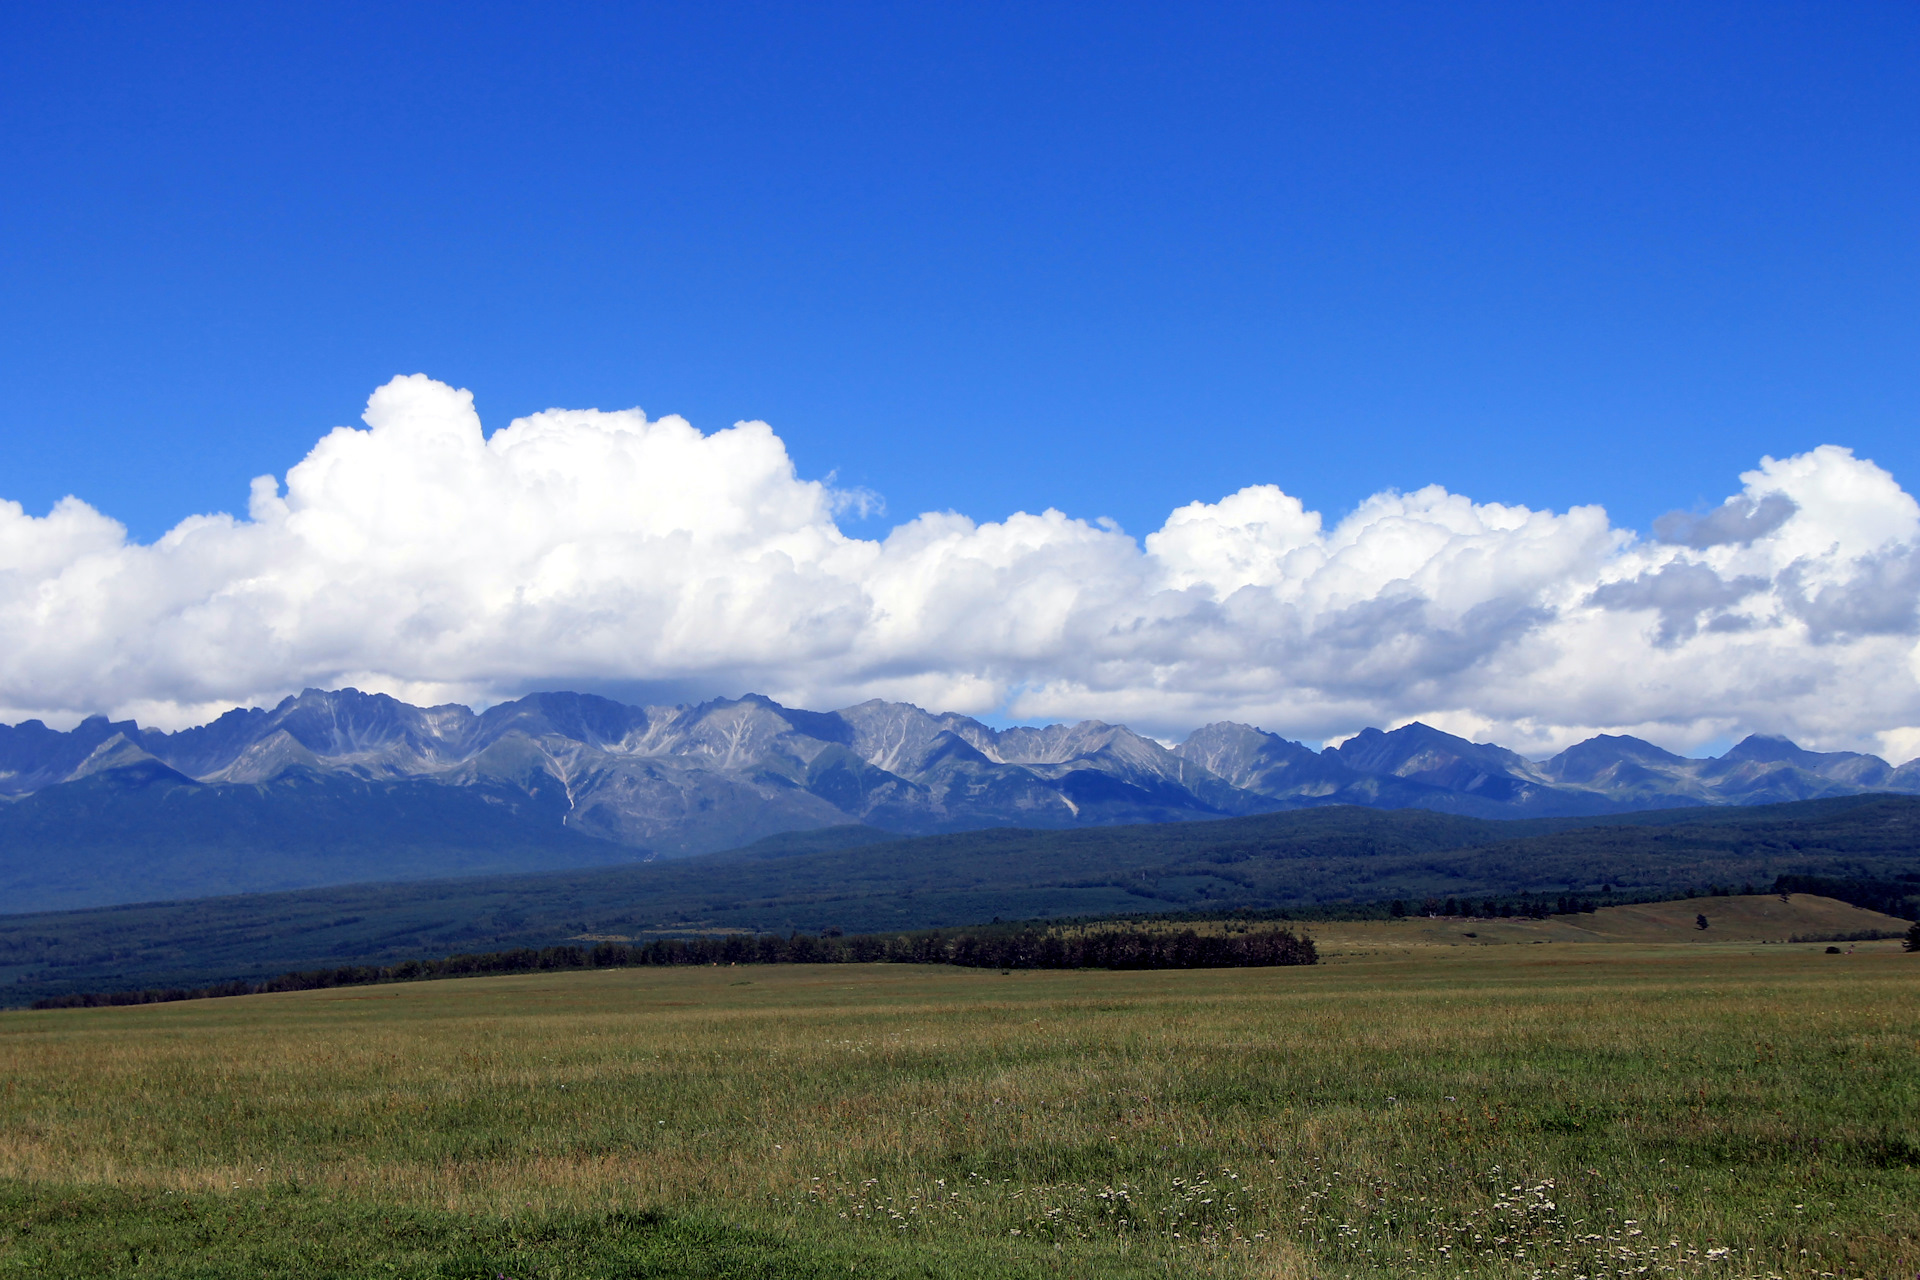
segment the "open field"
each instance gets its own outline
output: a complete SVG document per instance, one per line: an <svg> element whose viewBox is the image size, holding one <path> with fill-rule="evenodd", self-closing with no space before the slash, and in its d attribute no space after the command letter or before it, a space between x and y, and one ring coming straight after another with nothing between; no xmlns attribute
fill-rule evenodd
<svg viewBox="0 0 1920 1280"><path fill-rule="evenodd" d="M0 1275L517 1277L926 1275L1519 1276L1906 1276L1920 1270L1920 958L1883 941L1830 957L1819 944L1569 944L1410 949L1306 969L1017 973L894 966L648 969L440 982L131 1008L0 1015Z"/></svg>
<svg viewBox="0 0 1920 1280"><path fill-rule="evenodd" d="M1785 901L1775 894L1708 897L1600 908L1594 912L1554 916L1544 920L1411 917L1392 921L1347 921L1315 923L1310 930L1320 945L1323 959L1440 947L1468 948L1533 943L1660 943L1694 945L1741 943L1784 943L1796 937L1813 940L1869 933L1902 934L1911 924L1906 920L1815 895L1795 894ZM1707 929L1697 927L1697 916L1707 917Z"/></svg>

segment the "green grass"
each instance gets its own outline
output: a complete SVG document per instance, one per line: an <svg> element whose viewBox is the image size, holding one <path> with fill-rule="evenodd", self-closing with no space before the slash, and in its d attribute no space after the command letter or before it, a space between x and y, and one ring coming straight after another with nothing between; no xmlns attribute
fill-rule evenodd
<svg viewBox="0 0 1920 1280"><path fill-rule="evenodd" d="M1647 1275L1887 1277L1920 1271L1920 958L1877 942L1841 958L1815 947L1551 945L1374 957L1304 969L1019 974L880 966L618 971L483 979L129 1008L0 1015L0 1276L1111 1276L1604 1276L1648 1266Z"/></svg>
<svg viewBox="0 0 1920 1280"><path fill-rule="evenodd" d="M1042 1276L1059 1273L1058 1261L997 1243L969 1242L927 1256L918 1242L876 1241L746 1228L711 1213L605 1212L476 1217L457 1213L322 1200L285 1189L215 1199L94 1189L50 1195L44 1188L0 1188L0 1211L10 1223L14 1247L4 1266L16 1274L51 1277L192 1276L199 1280L257 1280L265 1275L313 1278L379 1276L434 1277L438 1280L530 1280L534 1277L657 1277L668 1280L874 1276ZM1155 1274L1161 1270L1107 1258L1099 1275Z"/></svg>

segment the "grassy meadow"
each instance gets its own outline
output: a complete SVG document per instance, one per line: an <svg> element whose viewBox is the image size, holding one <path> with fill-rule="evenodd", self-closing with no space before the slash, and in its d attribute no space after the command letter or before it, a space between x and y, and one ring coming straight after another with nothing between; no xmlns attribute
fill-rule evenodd
<svg viewBox="0 0 1920 1280"><path fill-rule="evenodd" d="M1845 938L1876 933L1888 938L1905 935L1909 921L1819 896L1758 894L1703 897L1609 907L1592 912L1553 916L1543 920L1412 917L1395 921L1347 921L1316 923L1310 928L1328 958L1445 947L1469 948L1536 943L1591 943L1712 945L1730 942L1772 944L1798 937L1807 941ZM1703 916L1709 922L1704 930L1696 926Z"/></svg>
<svg viewBox="0 0 1920 1280"><path fill-rule="evenodd" d="M858 965L584 972L409 984L127 1008L0 1014L0 1276L387 1277L1217 1276L1904 1277L1920 1272L1920 957L1876 941L1835 957L1821 946L1695 941L1340 947L1320 967L1182 972L1028 972Z"/></svg>

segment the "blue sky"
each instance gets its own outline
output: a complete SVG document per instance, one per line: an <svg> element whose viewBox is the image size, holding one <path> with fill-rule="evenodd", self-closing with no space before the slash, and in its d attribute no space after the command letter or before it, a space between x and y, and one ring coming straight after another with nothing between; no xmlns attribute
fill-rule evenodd
<svg viewBox="0 0 1920 1280"><path fill-rule="evenodd" d="M819 708L877 695L1014 721L1103 717L1169 736L1227 717L1314 741L1415 719L1543 754L1593 732L1633 732L1682 751L1758 731L1907 758L1920 753L1920 307L1920 7L1904 4L1331 5L353 5L12 5L0 10L0 720L109 711L172 727L315 684L481 704L544 686L769 695ZM885 511L848 505L834 490L878 493Z"/></svg>
<svg viewBox="0 0 1920 1280"><path fill-rule="evenodd" d="M1594 501L1637 529L1668 508L1716 503L1759 457L1841 442L1910 481L1918 468L1920 10L1910 5L896 6L9 5L0 21L0 493L38 512L72 491L150 539L191 511L240 509L251 475L282 472L392 374L422 372L473 391L489 427L555 404L682 413L705 431L760 417L780 431L801 469L883 494L891 521L946 507L986 520L1050 505L1148 533L1177 505L1269 481L1334 515L1379 489L1439 483L1479 499L1555 507Z"/></svg>

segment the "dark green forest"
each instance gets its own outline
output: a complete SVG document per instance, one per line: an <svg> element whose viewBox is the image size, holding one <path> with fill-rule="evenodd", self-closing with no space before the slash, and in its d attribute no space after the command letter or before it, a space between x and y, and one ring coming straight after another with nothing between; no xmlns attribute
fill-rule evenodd
<svg viewBox="0 0 1920 1280"><path fill-rule="evenodd" d="M1067 936L1036 929L969 931L948 935L938 931L898 935L742 935L657 940L640 945L606 942L458 956L386 966L350 966L285 974L260 982L233 981L204 988L168 988L44 997L33 1003L37 1009L117 1006L477 976L586 969L727 965L875 963L937 964L1007 970L1101 968L1115 970L1272 967L1318 963L1312 939L1283 928L1240 929L1202 935L1191 929L1171 932L1135 927L1111 927L1077 931Z"/></svg>
<svg viewBox="0 0 1920 1280"><path fill-rule="evenodd" d="M1832 885L1876 883L1879 907L1910 915L1920 891L1920 798L1874 795L1745 808L1675 810L1598 819L1481 820L1427 812L1333 807L1218 821L1063 831L1001 829L903 840L858 826L770 838L740 850L671 862L517 875L355 886L0 918L0 991L9 1005L69 992L265 979L289 971L606 940L639 942L725 931L869 933L964 926L990 921L1148 915L1307 912L1330 905L1516 895L1640 897L1770 884L1780 875L1812 877Z"/></svg>

